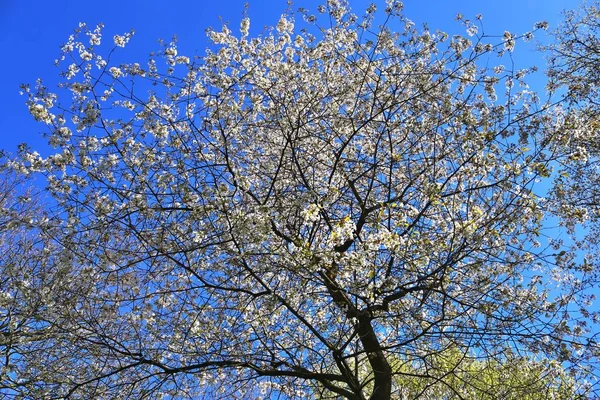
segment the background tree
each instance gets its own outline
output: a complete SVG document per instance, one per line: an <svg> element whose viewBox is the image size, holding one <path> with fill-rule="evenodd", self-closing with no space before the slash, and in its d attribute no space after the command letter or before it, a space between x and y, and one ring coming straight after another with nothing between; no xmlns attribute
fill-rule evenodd
<svg viewBox="0 0 600 400"><path fill-rule="evenodd" d="M0 160L0 360L0 392L4 396L10 397L24 390L30 393L32 388L37 384L26 371L20 368L25 366L20 361L33 348L43 347L52 341L52 324L44 319L52 305L58 298L55 288L59 286L57 280L61 273L51 272L53 254L50 243L45 240L38 227L48 226L49 222L44 209L31 186L31 182L12 171L6 158L2 156Z"/></svg>
<svg viewBox="0 0 600 400"><path fill-rule="evenodd" d="M434 352L428 357L426 366L412 363L390 357L390 365L396 373L392 383L397 398L406 399L468 399L473 400L492 399L536 400L557 399L570 400L584 397L577 393L578 385L556 361L546 360L534 361L507 351L504 355L506 359L501 363L486 359L480 360L476 357L470 356L457 348L449 347L442 352ZM317 399L335 398L325 388L317 386Z"/></svg>
<svg viewBox="0 0 600 400"><path fill-rule="evenodd" d="M561 150L566 156L559 165L549 203L571 235L572 243L570 251L563 251L557 261L567 266L579 265L573 279L577 280L581 292L587 294L577 299L571 299L571 303L580 305L578 309L572 308L578 313L586 315L595 296L600 239L600 179L599 158L600 152L599 119L600 113L598 91L599 85L600 39L600 11L598 1L593 1L582 5L579 9L565 12L563 23L553 33L554 39L551 45L545 48L549 56L548 87L551 91L559 93L565 100L558 125L565 133L561 143Z"/></svg>
<svg viewBox="0 0 600 400"><path fill-rule="evenodd" d="M448 350L457 358L478 358L482 366L515 364L514 354L549 358L565 365L579 385L572 390L584 396L595 390L584 378L597 353L589 318L574 320L568 312L568 300L581 295L577 282L569 280L574 266L555 261L553 250L541 245L545 206L536 193L538 182L549 178L552 163L560 159L565 132L556 123L561 116L526 88L527 71L484 67L511 53L518 36L506 31L501 39L485 37L479 22L463 21L469 38L417 29L402 15L400 2L390 2L377 23L374 4L361 17L352 14L344 2L332 0L318 10L319 18L304 10L284 14L276 27L257 37L249 37L249 19L242 20L238 35L225 26L208 34L214 44L203 57L180 56L173 40L146 64L112 64L113 51L125 46L131 34L114 36L114 50L101 57L102 30L81 26L63 47L64 81L58 95L39 84L28 92L31 115L48 125L55 153L45 158L24 148L14 167L24 173L43 173L63 226L46 234L61 246L55 269L63 274L66 294L46 316L56 331L42 346L32 346L17 360L37 390L56 397L106 398L171 396L197 398L273 397L304 398L315 396L315 388L348 399L386 399L402 397L411 381L453 388L465 373L439 364Z"/></svg>
<svg viewBox="0 0 600 400"><path fill-rule="evenodd" d="M435 354L432 361L430 371L436 371L427 379L423 379L421 370L412 370L406 366L398 366L398 370L404 372L404 376L399 375L394 383L406 399L416 398L447 399L468 399L472 400L487 399L541 400L550 399L576 399L585 397L577 393L578 383L565 373L559 363L546 360L537 363L509 352L502 363L492 360L478 360L477 358L465 356L464 352L449 348L446 352Z"/></svg>
<svg viewBox="0 0 600 400"><path fill-rule="evenodd" d="M600 192L598 192L598 175L597 160L600 147L598 136L599 95L600 59L600 13L598 1L582 5L578 10L566 11L564 21L554 33L554 42L544 49L548 51L550 67L548 73L550 79L548 86L551 91L561 91L571 107L566 115L563 129L570 131L563 145L569 148L570 154L564 165L562 176L558 178L559 189L556 193L557 198L565 208L574 207L579 209L574 212L579 221L597 217L600 205ZM565 210L564 215L570 214L572 210Z"/></svg>

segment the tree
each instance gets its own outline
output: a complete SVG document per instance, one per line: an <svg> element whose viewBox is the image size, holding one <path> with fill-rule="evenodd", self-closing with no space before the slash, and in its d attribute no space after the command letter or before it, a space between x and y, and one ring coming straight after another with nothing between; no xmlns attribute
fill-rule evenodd
<svg viewBox="0 0 600 400"><path fill-rule="evenodd" d="M588 102L588 105L598 106L598 82L599 78L598 63L600 55L599 20L600 15L599 4L596 0L588 4L582 5L579 9L566 11L563 22L554 33L555 39L545 50L549 50L549 90L555 90L561 87L566 87L569 99L574 102Z"/></svg>
<svg viewBox="0 0 600 400"><path fill-rule="evenodd" d="M52 306L51 302L58 299L57 293L52 292L58 285L56 280L61 274L50 271L52 255L51 246L40 234L38 227L49 225L44 209L32 188L28 188L29 181L11 171L6 158L2 155L0 162L0 360L0 393L4 396L15 395L33 382L27 380L27 373L19 368L23 366L19 361L32 347L38 347L51 340L52 325L42 318Z"/></svg>
<svg viewBox="0 0 600 400"><path fill-rule="evenodd" d="M559 165L549 203L571 235L572 246L556 260L566 266L580 264L582 272L577 276L579 290L586 295L572 301L580 306L576 313L586 316L590 304L594 299L600 250L600 192L598 188L600 184L599 163L600 147L598 118L600 114L598 91L599 86L600 36L600 4L595 1L582 5L579 9L565 12L564 21L555 31L553 43L545 48L549 55L549 90L562 94L565 105L561 111L562 117L558 127L566 133L560 144L561 150L566 156Z"/></svg>
<svg viewBox="0 0 600 400"><path fill-rule="evenodd" d="M396 373L392 383L397 398L406 399L470 399L474 400L489 399L541 400L552 399L570 400L580 398L576 392L577 384L563 369L558 362L547 360L536 362L508 352L503 355L507 358L501 363L490 360L480 360L475 357L470 357L457 348L450 346L440 352L433 352L424 363L417 364L394 358L390 359L390 364ZM326 389L321 387L317 392L317 398L328 398ZM362 370L365 375L369 371Z"/></svg>
<svg viewBox="0 0 600 400"><path fill-rule="evenodd" d="M557 114L525 86L528 71L484 67L510 55L519 37L507 31L501 39L485 36L480 22L463 21L470 38L417 29L402 15L400 2L390 2L380 22L372 5L361 18L352 14L344 1L328 1L319 18L304 10L284 14L275 28L256 38L249 35L249 19L242 20L239 36L226 27L208 32L213 44L202 58L179 55L173 40L146 64L110 64L115 52L124 47L132 34L116 35L108 58L100 56L102 32L82 25L63 47L64 81L56 95L39 82L33 90L25 86L32 116L49 127L48 139L57 152L46 157L24 148L13 167L25 174L42 173L62 225L46 232L61 249L53 267L62 273L66 294L45 317L55 329L45 346L32 346L16 362L28 373L38 396L89 398L151 397L230 398L304 398L316 396L315 386L325 390L323 397L386 399L402 397L407 370L419 384L432 380L451 388L466 375L458 369L445 370L437 364L451 348L453 357L482 360L472 366L519 365L517 354L526 354L529 361L544 356L563 364L578 383L575 394L594 394L594 385L584 380L596 356L591 312L577 321L568 313L570 299L581 297L580 288L570 277L578 267L557 262L552 249L542 244L546 206L536 192L550 176L552 165L563 157L560 144L566 133L556 127ZM400 359L409 369L395 368Z"/></svg>
<svg viewBox="0 0 600 400"><path fill-rule="evenodd" d="M437 376L422 380L422 372L404 368L404 376L399 375L395 384L404 395L404 399L419 398L442 399L468 399L472 400L487 399L541 400L550 399L573 399L582 398L576 392L577 385L562 369L557 363L539 363L509 354L507 358L502 364L492 361L466 358L462 352L450 348L447 352L438 354L432 361L432 369Z"/></svg>
<svg viewBox="0 0 600 400"><path fill-rule="evenodd" d="M557 205L562 209L560 213L563 217L566 225L572 228L575 224L588 221L597 224L600 208L600 194L598 190L600 179L598 172L598 156L600 152L600 144L598 132L599 100L600 66L600 4L596 1L565 13L564 21L554 33L555 41L545 49L549 54L549 90L562 92L570 107L562 129L568 130L569 134L563 144L569 156L562 166L561 173L557 179L554 195ZM596 235L590 235L588 239L593 240Z"/></svg>

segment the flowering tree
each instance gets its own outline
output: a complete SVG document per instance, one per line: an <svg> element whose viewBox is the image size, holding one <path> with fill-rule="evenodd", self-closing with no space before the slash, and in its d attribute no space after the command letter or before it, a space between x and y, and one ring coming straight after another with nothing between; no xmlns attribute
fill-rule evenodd
<svg viewBox="0 0 600 400"><path fill-rule="evenodd" d="M569 156L562 166L562 170L556 182L557 189L553 194L566 225L572 229L579 222L592 222L594 233L586 238L597 246L597 225L600 207L598 156L600 152L599 128L598 119L599 112L600 46L600 4L596 1L575 10L566 12L564 20L554 34L555 40L552 45L546 46L550 56L549 89L553 91L563 91L566 101L571 105L566 121L566 127L571 133L563 144Z"/></svg>
<svg viewBox="0 0 600 400"><path fill-rule="evenodd" d="M101 57L101 26L90 30L83 24L63 47L64 81L56 95L39 83L28 91L31 115L49 127L48 140L57 152L45 158L25 148L11 166L23 173L43 173L62 224L47 234L62 251L55 263L62 276L64 301L54 301L45 313L55 330L45 346L33 346L16 361L34 396L76 397L307 398L387 399L413 396L406 377L422 378L418 396L432 396L441 385L451 389L463 376L458 365L515 365L514 353L561 362L579 383L575 393L591 393L593 387L582 379L597 350L588 318L574 320L569 313L569 300L580 297L581 288L572 276L574 266L559 263L543 235L545 203L535 192L562 156L560 144L567 132L559 127L560 116L526 87L527 70L483 67L511 54L517 40L532 38L506 32L502 38L486 37L479 22L464 21L468 38L416 29L401 13L401 4L392 1L378 18L373 5L361 17L353 15L344 2L332 0L318 10L321 19L304 10L283 15L275 28L256 38L249 35L249 19L243 19L238 35L226 27L208 32L213 44L203 58L181 56L172 41L147 63L111 64L114 52L125 46L131 35L116 36L109 57ZM440 367L440 356L452 350L457 368Z"/></svg>
<svg viewBox="0 0 600 400"><path fill-rule="evenodd" d="M600 48L600 4L596 1L585 4L577 10L565 12L564 20L554 33L554 42L545 48L549 55L549 90L561 93L567 106L563 112L562 127L568 133L561 142L561 151L567 155L557 172L550 198L550 203L571 235L573 244L570 250L562 254L558 261L565 265L573 265L579 263L585 272L580 275L578 283L583 291L592 292L595 285L598 257L600 253L600 174L599 163L600 147L598 118L600 110L598 100ZM592 300L589 293L579 312L586 316L587 305Z"/></svg>
<svg viewBox="0 0 600 400"><path fill-rule="evenodd" d="M18 371L19 360L30 348L37 347L51 338L51 325L43 320L47 305L59 298L52 291L58 286L59 273L49 272L53 265L49 242L44 243L39 230L33 227L48 225L48 220L44 218L44 212L35 195L25 187L26 182L23 177L10 172L6 166L6 159L2 158L0 165L0 360L0 392L5 396L18 393L25 385L25 376Z"/></svg>

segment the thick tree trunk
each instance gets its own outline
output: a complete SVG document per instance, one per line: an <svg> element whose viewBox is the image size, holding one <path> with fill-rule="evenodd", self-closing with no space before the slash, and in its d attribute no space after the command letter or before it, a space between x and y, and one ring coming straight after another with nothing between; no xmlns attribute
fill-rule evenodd
<svg viewBox="0 0 600 400"><path fill-rule="evenodd" d="M368 357L374 376L374 388L370 400L390 400L392 388L392 370L382 350L378 339L371 323L371 317L366 315L358 316L358 323L355 325L364 349Z"/></svg>
<svg viewBox="0 0 600 400"><path fill-rule="evenodd" d="M348 307L347 314L348 318L356 318L357 322L354 324L354 328L358 334L360 341L367 356L374 375L374 388L370 400L390 400L392 388L392 370L385 356L372 324L372 318L370 312L365 310L363 311L358 310L347 297L343 291L339 288L330 274L322 271L320 274L334 302L339 305L344 307ZM338 268L334 264L331 268Z"/></svg>

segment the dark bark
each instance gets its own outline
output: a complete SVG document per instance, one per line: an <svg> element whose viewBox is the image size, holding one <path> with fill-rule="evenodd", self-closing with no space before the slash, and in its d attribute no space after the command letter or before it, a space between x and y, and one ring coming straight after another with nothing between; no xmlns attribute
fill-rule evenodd
<svg viewBox="0 0 600 400"><path fill-rule="evenodd" d="M392 383L392 370L381 348L379 341L372 325L372 318L367 315L362 315L358 317L358 321L355 326L364 349L368 357L369 362L373 371L374 379L374 388L370 400L387 400L391 399Z"/></svg>

